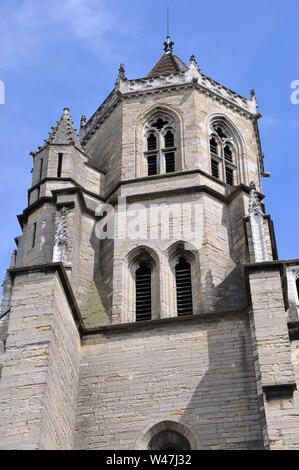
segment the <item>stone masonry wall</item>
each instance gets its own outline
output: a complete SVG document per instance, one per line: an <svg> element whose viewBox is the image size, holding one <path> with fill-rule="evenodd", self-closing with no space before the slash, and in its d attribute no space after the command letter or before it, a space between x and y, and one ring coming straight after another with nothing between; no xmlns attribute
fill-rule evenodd
<svg viewBox="0 0 299 470"><path fill-rule="evenodd" d="M169 320L165 323L132 326L131 328L109 327L103 333L83 338L82 346L82 359L80 369L80 385L76 427L77 431L75 449L137 449L139 440L149 428L163 421L171 421L186 426L194 436L198 449L257 449L262 447L262 435L248 323L247 316L236 314L229 316L206 319L195 317L190 320L183 319Z"/></svg>
<svg viewBox="0 0 299 470"><path fill-rule="evenodd" d="M5 353L6 343L7 339L7 335L9 319L9 312L4 315L4 316L0 318L0 379L1 381L1 377L3 364Z"/></svg>
<svg viewBox="0 0 299 470"><path fill-rule="evenodd" d="M129 258L133 251L143 247L151 252L155 259L159 278L155 282L155 289L160 300L153 306L154 314L163 318L176 315L176 303L173 274L170 265L169 251L175 243L184 242L190 242L196 259L194 266L199 275L193 286L194 294L197 288L197 296L194 300L194 313L199 313L237 311L246 307L247 299L241 269L241 262L246 261L246 248L243 223L244 209L244 196L234 199L230 205L204 192L193 192L192 194L168 195L167 200L163 197L147 198L142 199L142 206L127 203L127 228L130 229L131 215L138 213L138 222L136 230L138 238L132 237L132 232L122 233L122 238L110 242L114 245L113 260L111 252L106 254L105 261L113 261L113 290L112 323L123 323L135 321L135 297ZM193 232L196 236L194 241L184 236L184 231L187 225L182 215L185 207L192 208L193 222L196 214L197 230L192 226ZM152 216L154 206L160 211L160 218ZM161 225L163 221L163 228L169 228L169 236L166 230L162 238ZM121 231L126 229L120 218ZM115 223L115 231L119 235L119 227ZM163 205L167 212L163 212Z"/></svg>
<svg viewBox="0 0 299 470"><path fill-rule="evenodd" d="M293 389L297 386L288 332L279 266L271 265L258 266L250 268L249 276L252 304L252 328L255 339L255 353L257 360L256 366L259 370L260 379L258 384L259 392L263 392L266 423L270 449L299 449L299 410L297 396Z"/></svg>
<svg viewBox="0 0 299 470"><path fill-rule="evenodd" d="M239 173L236 180L237 184L243 183L249 185L251 181L254 181L258 189L261 189L260 178L257 155L258 150L253 122L249 119L195 90L191 88L165 90L142 96L125 95L123 100L96 129L93 136L86 143L85 150L92 158L93 163L102 171L107 172L106 187L106 196L122 180L127 180L147 175L140 173L141 162L144 158L143 153L145 149L143 132L144 121L150 112L158 108L170 113L175 117L178 123L180 137L179 148L182 163L179 167L188 170L201 169L211 175L211 169L209 145L208 122L209 116L218 113L227 117L236 127L242 136L244 143L244 148L238 165Z"/></svg>
<svg viewBox="0 0 299 470"><path fill-rule="evenodd" d="M118 183L121 178L121 152L122 130L122 105L119 105L107 118L96 132L93 138L88 141L84 150L91 156L92 163L103 172L107 173L106 184L105 190L108 195L114 186Z"/></svg>
<svg viewBox="0 0 299 470"><path fill-rule="evenodd" d="M41 207L32 212L29 216L27 222L24 227L23 235L20 238L20 246L17 257L17 267L26 266L51 262L53 250L54 241L56 208L52 204L46 203ZM33 247L34 225L36 222L36 228L35 243Z"/></svg>
<svg viewBox="0 0 299 470"><path fill-rule="evenodd" d="M79 357L79 336L61 285L54 271L50 273L33 272L16 276L14 283L14 287L4 362L0 384L0 449L69 449L73 447L74 421L77 393Z"/></svg>

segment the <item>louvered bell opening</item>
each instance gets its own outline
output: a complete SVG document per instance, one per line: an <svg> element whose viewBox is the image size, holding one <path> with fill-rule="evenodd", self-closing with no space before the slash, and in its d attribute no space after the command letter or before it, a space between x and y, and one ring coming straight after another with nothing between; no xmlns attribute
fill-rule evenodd
<svg viewBox="0 0 299 470"><path fill-rule="evenodd" d="M231 168L227 167L226 168L226 183L230 185L233 185L233 170Z"/></svg>
<svg viewBox="0 0 299 470"><path fill-rule="evenodd" d="M227 145L224 149L224 155L226 160L232 162L232 151L230 147L228 146Z"/></svg>
<svg viewBox="0 0 299 470"><path fill-rule="evenodd" d="M170 131L169 130L165 136L165 148L170 148L174 147L174 134Z"/></svg>
<svg viewBox="0 0 299 470"><path fill-rule="evenodd" d="M296 284L298 297L299 299L299 277L296 281Z"/></svg>
<svg viewBox="0 0 299 470"><path fill-rule="evenodd" d="M217 178L219 178L219 165L217 161L213 160L211 161L212 175L213 176Z"/></svg>
<svg viewBox="0 0 299 470"><path fill-rule="evenodd" d="M148 161L148 175L156 175L157 173L157 156L156 154L154 155L148 155L147 159Z"/></svg>
<svg viewBox="0 0 299 470"><path fill-rule="evenodd" d="M170 152L172 153L166 153L165 156L166 174L167 173L175 172L175 156L174 152Z"/></svg>
<svg viewBox="0 0 299 470"><path fill-rule="evenodd" d="M151 320L151 270L145 265L147 264L143 264L136 270L136 321L142 321Z"/></svg>
<svg viewBox="0 0 299 470"><path fill-rule="evenodd" d="M178 316L191 315L193 314L192 294L191 273L191 268L190 264L183 258L181 258L175 268L176 274L177 301L177 308Z"/></svg>
<svg viewBox="0 0 299 470"><path fill-rule="evenodd" d="M218 153L218 145L215 139L213 137L210 141L210 150L212 154L213 152L216 156Z"/></svg>
<svg viewBox="0 0 299 470"><path fill-rule="evenodd" d="M157 149L157 140L155 135L154 134L150 134L150 135L147 140L148 147L148 151L155 150Z"/></svg>

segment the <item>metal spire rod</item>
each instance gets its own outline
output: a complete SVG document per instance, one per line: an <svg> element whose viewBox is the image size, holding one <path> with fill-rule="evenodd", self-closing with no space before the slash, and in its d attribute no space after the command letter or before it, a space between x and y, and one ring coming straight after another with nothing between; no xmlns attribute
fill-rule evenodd
<svg viewBox="0 0 299 470"><path fill-rule="evenodd" d="M170 40L169 23L169 6L167 6L167 40L168 41L164 42L164 51L167 53L172 53L172 51L174 43L171 41Z"/></svg>
<svg viewBox="0 0 299 470"><path fill-rule="evenodd" d="M167 37L168 45L170 41L169 26L169 6L167 6Z"/></svg>

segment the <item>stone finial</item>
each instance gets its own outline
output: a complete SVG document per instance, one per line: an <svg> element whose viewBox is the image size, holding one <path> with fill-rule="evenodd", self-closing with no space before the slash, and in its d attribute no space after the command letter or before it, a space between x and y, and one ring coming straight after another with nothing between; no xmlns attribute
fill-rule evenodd
<svg viewBox="0 0 299 470"><path fill-rule="evenodd" d="M190 58L190 65L193 64L198 70L199 72L200 70L194 54L192 54Z"/></svg>
<svg viewBox="0 0 299 470"><path fill-rule="evenodd" d="M86 116L84 114L81 116L80 127L80 134L82 130L86 125Z"/></svg>
<svg viewBox="0 0 299 470"><path fill-rule="evenodd" d="M116 86L118 86L121 80L122 80L126 81L127 79L126 75L125 74L125 69L124 64L120 64L119 70L116 82L115 83Z"/></svg>
<svg viewBox="0 0 299 470"><path fill-rule="evenodd" d="M252 101L258 108L257 103L255 91L255 89L252 89L250 92L251 96L250 101Z"/></svg>
<svg viewBox="0 0 299 470"><path fill-rule="evenodd" d="M65 115L70 115L70 109L66 107L63 109L64 116Z"/></svg>
<svg viewBox="0 0 299 470"><path fill-rule="evenodd" d="M172 41L170 41L170 37L168 35L167 39L168 40L164 42L164 49L165 53L172 53L173 51L173 47L175 43Z"/></svg>
<svg viewBox="0 0 299 470"><path fill-rule="evenodd" d="M126 80L127 79L125 73L125 69L124 64L120 64L119 71L119 77L123 79L124 80Z"/></svg>
<svg viewBox="0 0 299 470"><path fill-rule="evenodd" d="M52 262L66 262L66 254L68 246L67 225L67 211L64 206L59 213L59 218L58 223L56 228L55 239L55 243L53 251L53 257Z"/></svg>
<svg viewBox="0 0 299 470"><path fill-rule="evenodd" d="M249 216L255 216L260 214L263 215L263 212L261 204L256 189L255 183L251 181L250 185L250 189L249 208Z"/></svg>
<svg viewBox="0 0 299 470"><path fill-rule="evenodd" d="M84 126L85 128L86 122L86 116L84 115L82 115L80 122L80 131Z"/></svg>
<svg viewBox="0 0 299 470"><path fill-rule="evenodd" d="M256 98L255 91L253 88L250 92L251 96L249 100L248 99L249 105L254 113L258 112L257 111L258 105ZM261 118L261 115L260 116Z"/></svg>

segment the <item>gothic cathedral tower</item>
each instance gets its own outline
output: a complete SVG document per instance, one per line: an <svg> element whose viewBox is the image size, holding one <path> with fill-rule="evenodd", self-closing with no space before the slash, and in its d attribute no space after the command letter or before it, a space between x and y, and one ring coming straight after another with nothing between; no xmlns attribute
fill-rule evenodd
<svg viewBox="0 0 299 470"><path fill-rule="evenodd" d="M121 65L114 90L87 123L83 115L78 138L67 107L42 147L33 153L32 185L28 192L28 206L18 218L22 229L4 284L0 318L0 449L299 449L299 404L297 388L299 377L299 260L278 261L273 225L263 203L261 178L269 175L264 169L258 126L259 115L254 90L248 100L202 74L193 55L188 66L173 53L173 43L167 38L164 54L145 78L128 80Z"/></svg>

